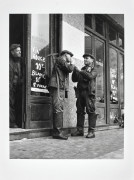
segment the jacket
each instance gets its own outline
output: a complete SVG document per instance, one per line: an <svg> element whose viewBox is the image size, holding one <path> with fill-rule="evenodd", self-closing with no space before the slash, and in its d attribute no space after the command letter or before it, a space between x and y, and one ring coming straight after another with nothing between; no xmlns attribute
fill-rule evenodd
<svg viewBox="0 0 134 180"><path fill-rule="evenodd" d="M73 71L74 67L74 65L70 64L68 64L62 57L58 57L60 58L57 58L52 72L52 75L49 82L49 88L53 87L59 89L57 88L64 89L66 91L70 90L69 89L69 73L71 73Z"/></svg>
<svg viewBox="0 0 134 180"><path fill-rule="evenodd" d="M97 75L97 70L94 66L91 70L91 72L88 72L87 69L89 67L84 66L81 70L80 72L77 68L74 68L74 70L72 74L72 81L74 82L78 82L77 87L78 92L81 92L83 90L87 90L89 95L95 95L95 82Z"/></svg>
<svg viewBox="0 0 134 180"><path fill-rule="evenodd" d="M22 75L22 68L21 59L20 58L16 58L15 60L15 58L11 56L10 58L9 65L9 71L10 69L9 74L9 83L11 88L13 85L17 85L21 83Z"/></svg>

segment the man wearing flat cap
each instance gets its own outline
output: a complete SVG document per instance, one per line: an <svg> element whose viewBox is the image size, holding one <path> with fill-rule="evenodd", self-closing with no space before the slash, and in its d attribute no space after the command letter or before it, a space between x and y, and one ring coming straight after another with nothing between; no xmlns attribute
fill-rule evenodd
<svg viewBox="0 0 134 180"><path fill-rule="evenodd" d="M75 67L72 74L72 81L74 82L78 82L77 87L75 90L76 91L77 103L76 101L77 113L77 130L70 135L75 136L83 136L84 134L84 127L85 113L85 109L86 107L86 112L88 115L88 133L86 136L86 138L94 138L95 136L95 131L97 115L95 112L95 80L97 76L97 71L95 67L94 66L94 59L93 55L89 54L84 54L83 57L85 66L80 70L79 70Z"/></svg>
<svg viewBox="0 0 134 180"><path fill-rule="evenodd" d="M63 118L64 100L69 96L67 95L69 88L69 73L73 72L74 66L72 63L72 59L73 53L67 50L63 50L60 54L60 55L56 60L53 70L51 78L50 77L49 88L50 94L52 98L53 108L53 138L58 139L66 140L69 138L64 134L63 129Z"/></svg>
<svg viewBox="0 0 134 180"><path fill-rule="evenodd" d="M22 80L22 65L21 60L22 62L21 55L21 48L20 44L12 44L10 47L10 52L9 69L9 81L10 95L9 100L10 98L10 128L17 128L18 126L18 121L20 120L17 120L17 112L18 104L16 103L19 103L17 97L19 97L20 88Z"/></svg>

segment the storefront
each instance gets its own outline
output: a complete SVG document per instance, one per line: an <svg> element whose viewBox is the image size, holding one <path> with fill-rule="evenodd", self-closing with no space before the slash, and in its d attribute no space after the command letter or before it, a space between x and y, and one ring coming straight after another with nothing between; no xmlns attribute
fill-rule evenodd
<svg viewBox="0 0 134 180"><path fill-rule="evenodd" d="M96 82L96 106L99 114L97 122L97 126L102 125L109 125L114 124L115 118L121 116L121 108L124 108L124 28L108 15L78 14L32 14L30 15L10 14L10 44L15 43L20 43L22 47L23 65L23 75L24 81L22 91L22 104L20 116L22 126L20 127L25 129L48 128L52 129L52 109L51 98L47 89L48 79L51 75L53 64L53 58L52 54L55 55L65 49L72 51L74 54L75 63L80 69L83 65L83 60L82 55L85 53L92 53L96 58L95 64L98 70L98 74ZM76 109L75 105L76 101L74 89L75 84L71 80L71 74L70 76L70 86L69 97L66 101L65 106L63 127L68 128L76 127ZM86 126L87 121L85 121Z"/></svg>

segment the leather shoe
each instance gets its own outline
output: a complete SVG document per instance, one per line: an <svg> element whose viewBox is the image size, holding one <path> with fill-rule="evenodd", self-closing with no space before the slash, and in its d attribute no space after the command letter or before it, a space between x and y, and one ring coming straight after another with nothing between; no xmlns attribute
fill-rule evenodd
<svg viewBox="0 0 134 180"><path fill-rule="evenodd" d="M78 131L76 131L73 133L71 133L71 136L83 136L84 134L84 133L77 130Z"/></svg>
<svg viewBox="0 0 134 180"><path fill-rule="evenodd" d="M53 135L53 139L57 139L66 140L68 139L68 136L66 136L61 133L57 135Z"/></svg>
<svg viewBox="0 0 134 180"><path fill-rule="evenodd" d="M86 137L87 138L95 138L95 133L93 132L89 132Z"/></svg>

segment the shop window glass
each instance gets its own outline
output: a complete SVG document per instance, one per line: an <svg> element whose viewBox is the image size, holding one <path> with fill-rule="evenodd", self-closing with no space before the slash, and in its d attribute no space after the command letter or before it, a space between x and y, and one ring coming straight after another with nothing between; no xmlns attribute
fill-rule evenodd
<svg viewBox="0 0 134 180"><path fill-rule="evenodd" d="M117 45L117 38L116 31L114 29L110 28L109 29L109 41L114 44Z"/></svg>
<svg viewBox="0 0 134 180"><path fill-rule="evenodd" d="M123 48L124 50L124 40L123 36L119 34L119 47Z"/></svg>
<svg viewBox="0 0 134 180"><path fill-rule="evenodd" d="M35 14L31 15L31 94L36 95L46 95L44 94L48 93L47 86L46 67L46 64L45 64L47 56L49 53L49 15L45 14L36 15L38 14L33 15Z"/></svg>
<svg viewBox="0 0 134 180"><path fill-rule="evenodd" d="M97 102L104 103L104 74L103 72L104 68L103 70L104 64L104 43L96 39L95 41L96 57L96 61L97 73L98 73L96 81L96 92L97 90L96 94Z"/></svg>
<svg viewBox="0 0 134 180"><path fill-rule="evenodd" d="M118 109L110 109L110 124L114 124L118 123L119 112Z"/></svg>
<svg viewBox="0 0 134 180"><path fill-rule="evenodd" d="M103 23L104 24L102 19L96 17L95 21L96 27L96 32L97 32L102 35L104 35L103 27Z"/></svg>
<svg viewBox="0 0 134 180"><path fill-rule="evenodd" d="M86 14L85 17L85 25L91 28L92 28L92 15L88 14Z"/></svg>
<svg viewBox="0 0 134 180"><path fill-rule="evenodd" d="M92 54L92 39L91 35L85 33L85 53L89 53Z"/></svg>
<svg viewBox="0 0 134 180"><path fill-rule="evenodd" d="M118 93L117 95L118 89L118 81L117 66L117 54L116 50L115 50L112 48L110 48L109 56L110 62L110 103L113 104L118 104Z"/></svg>
<svg viewBox="0 0 134 180"><path fill-rule="evenodd" d="M120 100L122 108L124 107L124 62L123 55L119 54L119 58L120 70L119 76L120 80Z"/></svg>

